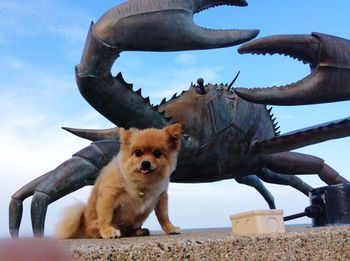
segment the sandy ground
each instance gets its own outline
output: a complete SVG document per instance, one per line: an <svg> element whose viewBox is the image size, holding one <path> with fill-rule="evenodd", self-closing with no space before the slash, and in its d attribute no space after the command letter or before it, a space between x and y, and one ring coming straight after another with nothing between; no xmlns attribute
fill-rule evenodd
<svg viewBox="0 0 350 261"><path fill-rule="evenodd" d="M287 228L287 233L278 235L238 236L233 235L229 229L215 229L192 232L185 231L179 235L168 236L163 234L158 234L146 237L114 239L112 240L63 240L58 242L63 248L75 258L79 260L280 260L350 260L350 226L336 226L338 227L308 228L303 227L299 228Z"/></svg>

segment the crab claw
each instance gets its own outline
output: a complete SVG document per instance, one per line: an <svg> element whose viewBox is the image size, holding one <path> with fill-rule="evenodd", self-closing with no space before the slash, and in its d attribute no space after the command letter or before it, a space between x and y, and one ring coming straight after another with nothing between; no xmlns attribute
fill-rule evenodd
<svg viewBox="0 0 350 261"><path fill-rule="evenodd" d="M169 120L164 118L160 113L151 106L148 98L142 96L141 91L133 91L131 84L126 83L121 74L112 78L111 68L121 52L126 51L172 51L206 49L232 46L250 40L258 34L259 30L208 30L193 24L193 14L202 10L219 5L230 5L243 6L247 5L246 0L130 0L109 10L94 24L92 23L87 37L83 54L80 63L76 68L76 81L82 95L94 108L117 126L128 128L132 127L141 128L157 127L161 128L169 124Z"/></svg>
<svg viewBox="0 0 350 261"><path fill-rule="evenodd" d="M255 88L251 89L239 88L235 89L236 93L243 98L251 102L278 105L299 105L341 101L350 99L350 41L339 37L318 33L313 33L310 35L280 35L267 37L255 40L244 45L239 48L239 53L268 54L283 54L299 60L310 65L311 70L311 74L298 82L279 87L261 88Z"/></svg>
<svg viewBox="0 0 350 261"><path fill-rule="evenodd" d="M111 9L102 16L96 24L94 30L96 37L106 44L126 51L130 50L147 51L171 51L201 49L207 49L231 46L245 42L257 36L259 30L212 30L203 28L194 24L193 19L193 14L212 7L224 5L247 6L246 0L184 0L177 1L156 0L135 0L126 2Z"/></svg>

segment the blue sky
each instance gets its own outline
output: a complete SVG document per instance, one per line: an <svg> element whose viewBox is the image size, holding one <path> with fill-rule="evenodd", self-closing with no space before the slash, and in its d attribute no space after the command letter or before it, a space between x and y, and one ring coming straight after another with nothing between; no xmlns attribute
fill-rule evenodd
<svg viewBox="0 0 350 261"><path fill-rule="evenodd" d="M74 76L74 66L79 62L91 20L96 21L105 11L122 1L24 0L0 1L0 173L3 187L0 192L0 237L8 237L8 206L11 195L23 185L40 175L52 169L89 143L61 130L61 126L85 128L106 128L114 126L91 108L78 92ZM294 60L281 56L261 56L239 55L236 47L216 50L170 53L144 53L138 52L122 53L113 68L113 74L122 71L126 80L143 89L143 93L157 103L164 97L169 97L186 89L200 76L210 83L230 82L239 69L241 73L236 86L261 86L280 85L295 81L308 74L308 67ZM332 34L350 39L349 15L350 2L345 0L330 1L268 1L250 0L248 8L223 7L207 10L195 16L196 24L211 28L256 28L261 30L260 37L274 34L309 33L315 31ZM265 209L267 205L257 192L251 188L229 180L223 182L187 185L170 184L170 216L174 223L183 228L217 227L230 226L229 215L254 209ZM349 101L331 104L290 107L274 107L274 111L280 124L282 133L324 122L349 116ZM326 162L350 180L348 164L349 137L336 141L331 141L301 149L300 151L324 158ZM274 194L278 208L283 208L286 215L301 211L308 205L308 198L292 188L267 184L268 189ZM45 228L48 235L52 234L53 228L64 208L77 200L86 201L90 188L85 188L54 203L49 206ZM30 198L25 203L21 231L21 235L30 235ZM317 176L303 176L304 180L315 187L324 185ZM145 225L152 229L160 229L153 214ZM295 222L307 222L306 218Z"/></svg>

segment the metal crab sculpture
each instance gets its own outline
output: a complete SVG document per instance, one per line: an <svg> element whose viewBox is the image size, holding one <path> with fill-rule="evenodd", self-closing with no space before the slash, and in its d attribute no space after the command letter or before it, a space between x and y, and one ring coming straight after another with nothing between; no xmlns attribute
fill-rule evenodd
<svg viewBox="0 0 350 261"><path fill-rule="evenodd" d="M175 120L183 125L182 145L177 168L170 178L172 182L192 183L209 182L233 178L237 181L256 188L266 200L270 208L275 208L274 198L260 181L289 185L307 195L312 188L295 175L300 174L316 174L328 184L349 182L317 157L294 152L290 150L331 139L350 136L350 120L345 119L281 135L277 131L277 124L266 106L255 103L289 105L336 101L350 98L350 41L325 34L278 36L269 37L251 42L238 49L242 53L283 53L300 59L310 64L312 71L310 76L295 84L281 88L263 89L233 89L231 85L204 85L203 81L198 81L198 85L192 85L188 91L156 106L151 105L148 98L142 98L141 90L133 91L132 86L124 81L122 75L111 76L111 67L122 51L171 51L220 48L247 42L257 36L259 30L208 30L195 25L192 18L193 14L207 8L219 5L246 6L245 0L132 0L111 9L90 27L80 64L76 68L76 78L79 89L84 98L98 111L117 126L142 128L166 126ZM119 150L118 128L103 130L88 130L64 128L78 136L92 140L92 144L76 153L55 169L41 176L24 186L13 195L10 203L9 218L10 234L17 237L21 221L23 200L32 195L31 214L33 231L36 236L43 235L46 212L49 204L82 187L93 184L100 171Z"/></svg>

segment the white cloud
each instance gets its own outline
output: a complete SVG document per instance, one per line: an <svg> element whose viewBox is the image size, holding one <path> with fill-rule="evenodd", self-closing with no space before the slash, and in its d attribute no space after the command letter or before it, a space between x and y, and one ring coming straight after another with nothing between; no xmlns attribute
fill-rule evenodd
<svg viewBox="0 0 350 261"><path fill-rule="evenodd" d="M19 61L21 60L15 58L11 58L8 62L8 66L13 69L20 69L26 66L25 65L22 61Z"/></svg>
<svg viewBox="0 0 350 261"><path fill-rule="evenodd" d="M197 60L196 59L195 55L194 55L190 53L181 53L175 57L175 63L177 63L183 65L188 65L196 63Z"/></svg>
<svg viewBox="0 0 350 261"><path fill-rule="evenodd" d="M198 78L204 78L205 83L216 83L221 81L220 76L223 68L216 65L204 64L206 65L196 65L195 61L196 57L195 52L177 53L172 52L168 53L162 53L152 52L148 53L142 52L126 52L121 55L115 63L111 71L115 74L120 71L122 71L124 79L129 83L133 84L135 90L142 88L142 93L144 97L150 96L151 103L157 104L164 98L170 99L175 93L180 93L184 90L188 90L192 81L195 84ZM184 59L193 60L194 63L183 64L183 66L179 66L175 61L180 60ZM155 66L154 61L163 61Z"/></svg>
<svg viewBox="0 0 350 261"><path fill-rule="evenodd" d="M170 99L175 93L179 94L184 90L188 90L190 86L191 82L196 83L197 79L201 77L205 79L205 83L211 82L212 83L216 81L219 76L219 69L214 67L215 68L205 67L187 67L183 68L177 68L165 69L157 68L153 74L140 77L140 76L135 75L133 79L134 85L136 89L142 86L143 93L144 97L149 96L152 103L158 103L164 98Z"/></svg>
<svg viewBox="0 0 350 261"><path fill-rule="evenodd" d="M35 110L27 108L27 112L23 113L18 116L16 120L6 122L6 124L0 126L0 133L6 134L0 137L0 172L2 176L1 181L6 184L0 192L0 209L5 210L1 211L0 226L0 238L9 236L7 230L8 224L6 215L10 198L13 193L28 182L53 169L66 160L70 158L72 154L89 145L90 142L74 136L62 130L55 124L50 121L50 116L43 112L34 112ZM58 213L67 205L59 203L53 207L49 207L47 229L52 234L53 223L57 220ZM31 235L29 212L30 198L25 201L25 206L23 222L21 232L27 235ZM91 117L90 111L87 115L81 114L70 121L78 125L83 126L89 125ZM67 197L63 202L69 203L74 202L74 198L82 192L78 192ZM14 111L8 111L14 116L18 113ZM4 123L4 118L0 116L0 121Z"/></svg>

